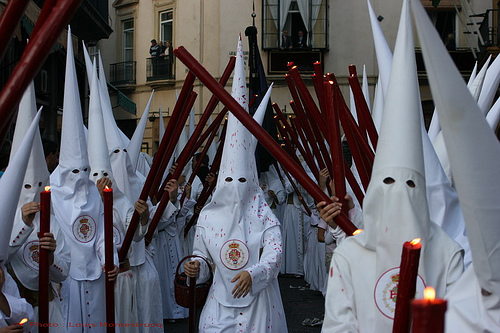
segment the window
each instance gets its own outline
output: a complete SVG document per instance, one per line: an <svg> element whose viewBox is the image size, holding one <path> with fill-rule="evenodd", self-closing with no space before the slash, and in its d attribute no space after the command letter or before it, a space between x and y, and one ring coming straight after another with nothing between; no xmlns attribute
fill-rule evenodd
<svg viewBox="0 0 500 333"><path fill-rule="evenodd" d="M133 57L134 41L134 21L133 19L130 19L122 21L123 33L123 39L122 43L123 47L123 60L124 62L133 61L134 55Z"/></svg>
<svg viewBox="0 0 500 333"><path fill-rule="evenodd" d="M168 11L161 12L160 15L160 40L164 42L167 41L171 41L172 43L173 37L173 11L171 10L166 10Z"/></svg>
<svg viewBox="0 0 500 333"><path fill-rule="evenodd" d="M300 30L305 34L308 49L324 49L328 47L327 31L328 27L328 0L263 0L263 49L278 49L282 30L286 30L291 37L293 43L297 43Z"/></svg>

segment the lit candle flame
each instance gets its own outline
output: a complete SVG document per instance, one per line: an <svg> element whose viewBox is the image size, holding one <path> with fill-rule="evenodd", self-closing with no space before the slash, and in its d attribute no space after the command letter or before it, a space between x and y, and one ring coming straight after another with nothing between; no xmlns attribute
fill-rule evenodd
<svg viewBox="0 0 500 333"><path fill-rule="evenodd" d="M354 236L355 235L359 234L364 230L362 229L358 229L354 231L352 235Z"/></svg>
<svg viewBox="0 0 500 333"><path fill-rule="evenodd" d="M413 239L410 243L411 245L415 245L419 243L420 243L421 239L422 238L415 238L417 239Z"/></svg>
<svg viewBox="0 0 500 333"><path fill-rule="evenodd" d="M45 186L45 190L46 192L50 191L51 187L52 186Z"/></svg>
<svg viewBox="0 0 500 333"><path fill-rule="evenodd" d="M426 287L424 290L424 299L429 301L433 301L435 298L435 291L433 287Z"/></svg>
<svg viewBox="0 0 500 333"><path fill-rule="evenodd" d="M19 325L22 325L28 321L28 318L23 318L19 323Z"/></svg>
<svg viewBox="0 0 500 333"><path fill-rule="evenodd" d="M335 82L330 80L329 83L331 84L335 84L333 83Z"/></svg>

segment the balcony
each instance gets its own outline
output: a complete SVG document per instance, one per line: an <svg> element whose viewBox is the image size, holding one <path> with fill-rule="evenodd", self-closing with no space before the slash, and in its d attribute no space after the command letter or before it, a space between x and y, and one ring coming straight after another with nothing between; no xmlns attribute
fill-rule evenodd
<svg viewBox="0 0 500 333"><path fill-rule="evenodd" d="M127 87L131 88L135 88L136 80L136 61L128 61L126 62L122 62L118 63L110 64L110 83L113 85L118 87L122 89Z"/></svg>
<svg viewBox="0 0 500 333"><path fill-rule="evenodd" d="M268 74L272 75L275 74L283 74L288 73L288 69L287 64L292 61L298 68L301 73L314 73L314 62L320 62L323 66L323 52L319 50L299 51L279 51L273 50L269 52L268 63Z"/></svg>
<svg viewBox="0 0 500 333"><path fill-rule="evenodd" d="M168 56L152 57L146 59L146 70L147 82L160 81L165 81L166 84L175 84L175 58L172 56L166 55Z"/></svg>

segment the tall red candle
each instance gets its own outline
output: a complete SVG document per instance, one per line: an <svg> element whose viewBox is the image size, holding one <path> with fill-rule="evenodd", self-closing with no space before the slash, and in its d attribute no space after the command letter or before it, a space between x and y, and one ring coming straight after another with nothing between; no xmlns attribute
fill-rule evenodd
<svg viewBox="0 0 500 333"><path fill-rule="evenodd" d="M415 239L410 242L405 242L403 245L400 268L397 296L393 329L393 333L408 333L410 328L410 301L415 297L416 291L416 283L418 272L420 254L422 246L419 239Z"/></svg>
<svg viewBox="0 0 500 333"><path fill-rule="evenodd" d="M39 332L44 333L48 333L49 321L49 292L50 290L49 265L50 250L40 248L39 251L39 316L38 321L40 325L39 328ZM44 234L50 232L51 199L50 186L47 186L40 194L40 223L39 238L43 238Z"/></svg>
<svg viewBox="0 0 500 333"><path fill-rule="evenodd" d="M114 255L113 226L113 189L106 186L107 187L103 190L104 212L104 230L105 254L106 288L106 312L107 332L115 332L114 326L115 320L114 311L115 307L114 302L114 282L109 280L108 273L114 269Z"/></svg>
<svg viewBox="0 0 500 333"><path fill-rule="evenodd" d="M174 53L180 61L182 61L206 86L240 121L259 141L294 177L316 201L324 201L328 203L333 202L310 178L274 140L238 103L206 70L183 46L174 50ZM344 231L347 235L351 235L357 229L347 217L344 213L337 217L337 223Z"/></svg>
<svg viewBox="0 0 500 333"><path fill-rule="evenodd" d="M446 300L440 299L435 299L435 290L431 287L427 287L424 292L424 299L413 300L411 304L412 312L412 333L426 333L430 332L435 333L443 333L445 326L445 313L447 308L447 304Z"/></svg>

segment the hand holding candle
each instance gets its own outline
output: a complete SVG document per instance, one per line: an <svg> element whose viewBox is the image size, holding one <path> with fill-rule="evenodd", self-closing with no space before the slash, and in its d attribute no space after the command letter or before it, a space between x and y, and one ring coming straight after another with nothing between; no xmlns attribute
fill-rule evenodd
<svg viewBox="0 0 500 333"><path fill-rule="evenodd" d="M444 333L445 313L447 308L447 304L446 300L435 298L435 290L431 286L424 289L424 299L414 300L412 302L412 333L424 333L428 332L439 333Z"/></svg>

